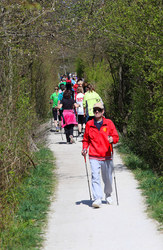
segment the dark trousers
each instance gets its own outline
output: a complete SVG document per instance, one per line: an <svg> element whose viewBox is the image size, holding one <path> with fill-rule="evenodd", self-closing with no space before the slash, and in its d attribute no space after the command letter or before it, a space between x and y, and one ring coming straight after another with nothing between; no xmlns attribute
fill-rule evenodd
<svg viewBox="0 0 163 250"><path fill-rule="evenodd" d="M60 122L61 120L61 114L58 115L58 113L57 108L53 108L52 111L54 119L55 120L57 120L57 116Z"/></svg>
<svg viewBox="0 0 163 250"><path fill-rule="evenodd" d="M73 135L73 130L74 124L69 124L71 125L68 125L64 127L66 136L67 142L70 142L70 135L74 136Z"/></svg>

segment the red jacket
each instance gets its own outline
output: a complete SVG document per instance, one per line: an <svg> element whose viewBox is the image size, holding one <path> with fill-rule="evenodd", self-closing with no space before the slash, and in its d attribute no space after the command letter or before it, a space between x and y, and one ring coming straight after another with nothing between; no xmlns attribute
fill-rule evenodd
<svg viewBox="0 0 163 250"><path fill-rule="evenodd" d="M94 119L91 120L87 122L83 139L83 149L87 149L89 146L89 156L98 157L111 157L112 150L112 146L109 142L108 140L108 136L112 136L113 138L113 143L115 144L118 142L119 138L117 131L113 122L109 119L107 119L103 117L103 124L99 131L95 125L94 124Z"/></svg>

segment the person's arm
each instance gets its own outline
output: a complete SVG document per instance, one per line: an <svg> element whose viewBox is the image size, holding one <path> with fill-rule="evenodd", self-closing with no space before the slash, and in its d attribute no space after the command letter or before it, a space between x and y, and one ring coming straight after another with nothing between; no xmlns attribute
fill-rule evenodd
<svg viewBox="0 0 163 250"><path fill-rule="evenodd" d="M86 108L83 108L84 114L84 118L86 115Z"/></svg>
<svg viewBox="0 0 163 250"><path fill-rule="evenodd" d="M73 99L71 99L73 108L78 108L80 105L76 103L77 102Z"/></svg>
<svg viewBox="0 0 163 250"><path fill-rule="evenodd" d="M119 136L115 126L113 122L110 120L109 125L109 129L110 127L109 132L108 138L109 142L110 143L116 144L119 140Z"/></svg>
<svg viewBox="0 0 163 250"><path fill-rule="evenodd" d="M59 103L61 104L58 104L57 108L60 109L62 108L63 104Z"/></svg>
<svg viewBox="0 0 163 250"><path fill-rule="evenodd" d="M76 103L74 103L75 108L81 107L80 106L80 105Z"/></svg>
<svg viewBox="0 0 163 250"><path fill-rule="evenodd" d="M63 103L62 100L58 100L58 104L57 108L60 109L63 107Z"/></svg>

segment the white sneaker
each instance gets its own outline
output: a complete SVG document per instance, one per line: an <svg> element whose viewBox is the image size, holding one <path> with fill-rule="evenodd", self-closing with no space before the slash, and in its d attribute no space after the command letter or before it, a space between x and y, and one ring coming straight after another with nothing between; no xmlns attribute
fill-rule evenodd
<svg viewBox="0 0 163 250"><path fill-rule="evenodd" d="M92 204L92 207L96 208L100 208L101 204L102 204L101 199L99 199L95 200Z"/></svg>
<svg viewBox="0 0 163 250"><path fill-rule="evenodd" d="M108 196L107 198L106 196L106 203L111 205L113 202L112 198L110 197L112 196Z"/></svg>

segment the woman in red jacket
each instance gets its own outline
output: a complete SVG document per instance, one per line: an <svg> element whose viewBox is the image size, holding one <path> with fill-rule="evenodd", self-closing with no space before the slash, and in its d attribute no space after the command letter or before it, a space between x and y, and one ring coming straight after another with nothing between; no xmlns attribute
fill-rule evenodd
<svg viewBox="0 0 163 250"><path fill-rule="evenodd" d="M103 198L102 190L100 182L100 170L101 168L102 177L104 184L104 190L106 202L111 205L112 201L111 195L112 191L112 173L113 169L112 152L112 143L115 144L118 142L119 138L117 131L113 122L109 119L103 117L104 112L104 108L102 103L96 103L93 108L94 115L94 119L87 122L83 139L83 146L82 155L86 157L88 146L89 148L89 157L92 174L92 189L94 201L92 207L99 208L102 202L102 196Z"/></svg>

